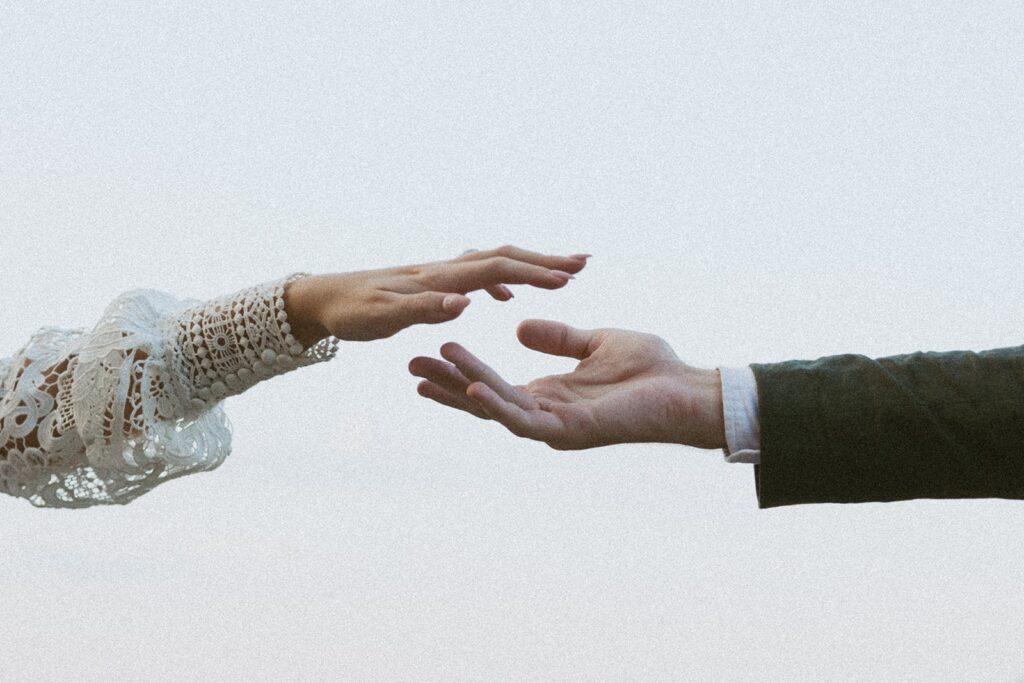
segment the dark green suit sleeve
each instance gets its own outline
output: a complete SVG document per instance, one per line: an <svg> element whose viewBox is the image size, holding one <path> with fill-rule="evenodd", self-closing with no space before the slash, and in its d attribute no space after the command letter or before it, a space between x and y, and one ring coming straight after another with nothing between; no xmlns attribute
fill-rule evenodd
<svg viewBox="0 0 1024 683"><path fill-rule="evenodd" d="M762 508L805 503L891 501L918 498L967 498L990 497L1024 499L1024 346L980 352L917 353L878 359L848 355L752 366L757 381L761 432L761 463L755 466L758 502Z"/></svg>

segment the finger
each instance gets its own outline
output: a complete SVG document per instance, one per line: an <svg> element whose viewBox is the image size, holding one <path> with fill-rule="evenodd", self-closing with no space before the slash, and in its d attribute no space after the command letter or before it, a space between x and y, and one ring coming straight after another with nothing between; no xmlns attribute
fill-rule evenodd
<svg viewBox="0 0 1024 683"><path fill-rule="evenodd" d="M438 359L420 356L412 359L408 366L411 374L427 380L459 396L464 396L466 390L471 382L452 364Z"/></svg>
<svg viewBox="0 0 1024 683"><path fill-rule="evenodd" d="M543 441L547 441L558 429L557 418L550 414L537 410L527 411L518 405L503 398L489 386L481 382L475 382L467 389L467 395L481 406L486 415L504 425L509 431L518 436Z"/></svg>
<svg viewBox="0 0 1024 683"><path fill-rule="evenodd" d="M395 322L402 327L420 323L433 324L448 322L458 317L470 303L470 299L462 294L443 292L432 291L416 294L403 294L399 296L397 311Z"/></svg>
<svg viewBox="0 0 1024 683"><path fill-rule="evenodd" d="M485 291L496 300L501 301L507 301L515 297L513 293L506 285L494 285L496 286L486 288ZM463 252L462 256L464 257L469 254L477 254L481 252L476 249L470 249ZM581 255L577 256L584 260L590 255Z"/></svg>
<svg viewBox="0 0 1024 683"><path fill-rule="evenodd" d="M496 286L486 288L485 290L493 299L500 301L507 301L515 297L514 295L508 287L504 285L494 285Z"/></svg>
<svg viewBox="0 0 1024 683"><path fill-rule="evenodd" d="M596 335L594 331L577 329L560 322L534 319L524 321L517 327L517 337L524 346L533 350L549 354L575 358L582 360L591 354Z"/></svg>
<svg viewBox="0 0 1024 683"><path fill-rule="evenodd" d="M576 254L568 256L561 256L542 254L524 249L511 245L507 245L494 249L482 251L473 249L464 253L460 260L479 260L496 257L505 257L555 270L559 270L571 273L577 273L585 267L590 254Z"/></svg>
<svg viewBox="0 0 1024 683"><path fill-rule="evenodd" d="M505 400L510 401L521 407L529 409L536 407L536 402L525 392L513 386L507 382L496 372L459 344L450 341L441 347L441 356L449 361L471 382L481 382L486 384Z"/></svg>
<svg viewBox="0 0 1024 683"><path fill-rule="evenodd" d="M504 257L494 257L486 259L469 261L459 261L435 264L427 269L422 280L430 289L452 292L467 292L503 284L526 284L547 289L557 289L566 285L573 276L568 272L550 269Z"/></svg>
<svg viewBox="0 0 1024 683"><path fill-rule="evenodd" d="M446 406L469 413L481 419L487 420L491 419L484 411L479 404L467 397L465 393L454 394L442 387L427 380L418 383L417 390L418 394L424 397Z"/></svg>

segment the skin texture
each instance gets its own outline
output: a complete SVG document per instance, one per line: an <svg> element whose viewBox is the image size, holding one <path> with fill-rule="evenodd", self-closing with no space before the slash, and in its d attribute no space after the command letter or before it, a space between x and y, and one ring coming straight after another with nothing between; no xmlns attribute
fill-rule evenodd
<svg viewBox="0 0 1024 683"><path fill-rule="evenodd" d="M504 246L493 250L468 252L452 260L376 270L311 276L291 283L285 290L286 311L295 337L307 347L330 335L344 340L365 341L389 337L410 325L444 323L458 318L470 303L467 293L483 289L497 300L506 301L514 296L507 285L523 284L552 290L564 287L573 276L585 267L588 255L559 256L545 255L510 246Z"/></svg>
<svg viewBox="0 0 1024 683"><path fill-rule="evenodd" d="M521 344L535 351L577 359L580 363L568 374L541 377L521 386L513 386L463 347L451 341L440 348L441 358L415 357L409 364L410 373L423 379L417 389L422 396L484 419L493 419L518 436L541 441L558 450L575 450L628 442L668 442L704 448L723 448L725 441L719 372L689 366L681 361L665 341L653 335L616 329L580 330L555 321L527 320L516 331Z"/></svg>

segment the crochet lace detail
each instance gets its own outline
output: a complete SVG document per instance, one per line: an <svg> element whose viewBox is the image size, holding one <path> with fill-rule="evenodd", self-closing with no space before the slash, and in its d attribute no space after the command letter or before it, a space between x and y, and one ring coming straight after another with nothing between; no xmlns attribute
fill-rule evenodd
<svg viewBox="0 0 1024 683"><path fill-rule="evenodd" d="M337 340L329 337L306 349L292 336L284 305L285 284L307 274L300 273L206 302L182 301L156 290L131 290L111 302L92 331L48 327L38 330L15 356L0 361L0 489L38 506L69 507L126 503L169 479L218 467L230 451L231 428L222 406L223 398L241 393L260 381L308 365L329 360L337 353Z"/></svg>

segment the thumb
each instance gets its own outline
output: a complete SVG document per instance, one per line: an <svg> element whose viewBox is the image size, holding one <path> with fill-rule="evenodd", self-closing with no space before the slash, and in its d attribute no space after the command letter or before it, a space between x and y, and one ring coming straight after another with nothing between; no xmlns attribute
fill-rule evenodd
<svg viewBox="0 0 1024 683"><path fill-rule="evenodd" d="M538 320L525 320L518 326L517 333L518 338L523 345L533 350L549 354L570 357L582 360L590 354L590 347L594 340L594 332L589 330L581 330L556 321Z"/></svg>
<svg viewBox="0 0 1024 683"><path fill-rule="evenodd" d="M470 303L470 299L462 294L430 291L417 294L403 296L402 317L406 325L421 323L432 324L446 322L457 318Z"/></svg>

